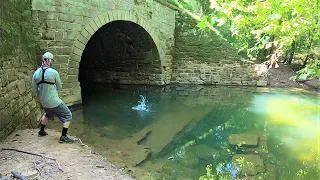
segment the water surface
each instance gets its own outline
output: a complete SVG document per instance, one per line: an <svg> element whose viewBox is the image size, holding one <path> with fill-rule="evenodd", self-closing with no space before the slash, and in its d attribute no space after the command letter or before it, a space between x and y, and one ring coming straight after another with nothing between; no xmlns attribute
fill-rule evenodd
<svg viewBox="0 0 320 180"><path fill-rule="evenodd" d="M123 86L115 88L99 85L95 89L88 103L81 108L73 111L73 123L69 133L81 138L83 142L94 147L96 151L105 156L107 160L118 165L124 173L133 173L139 179L145 177L157 179L197 179L206 173L206 165L213 164L213 173L229 173L229 178L234 179L231 160L235 154L245 153L231 147L228 143L229 134L247 133L261 136L265 138L266 146L265 152L257 155L262 156L264 167L271 165L275 167L275 172L268 172L278 179L284 180L301 179L319 179L320 127L320 110L319 93L297 89L246 88L201 86L169 87ZM139 146L149 147L152 151L148 159L133 167L141 155L141 151L135 149L138 141ZM148 111L140 111L135 108L140 104L141 96L145 98ZM60 124L56 122L50 126L60 129Z"/></svg>

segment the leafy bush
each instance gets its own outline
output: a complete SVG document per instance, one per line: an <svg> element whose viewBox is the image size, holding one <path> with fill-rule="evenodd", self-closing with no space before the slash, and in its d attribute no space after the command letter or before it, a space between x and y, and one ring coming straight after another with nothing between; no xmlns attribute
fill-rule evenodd
<svg viewBox="0 0 320 180"><path fill-rule="evenodd" d="M257 1L247 0L178 0L169 0L173 3L185 11L191 11L199 17L199 22L197 26L201 29L208 28L212 29L220 35L237 49L240 55L245 55L252 60L257 59L267 61L271 66L281 60L289 64L298 56L303 57L303 69L297 72L297 76L291 79L302 79L319 77L319 62L312 51L316 47L320 48L320 20L320 5L318 1L292 0L282 0L284 1L272 0ZM191 8L195 1L203 8Z"/></svg>
<svg viewBox="0 0 320 180"><path fill-rule="evenodd" d="M312 60L304 68L296 72L297 75L294 76L290 78L291 80L302 81L309 79L317 78L320 79L320 60Z"/></svg>

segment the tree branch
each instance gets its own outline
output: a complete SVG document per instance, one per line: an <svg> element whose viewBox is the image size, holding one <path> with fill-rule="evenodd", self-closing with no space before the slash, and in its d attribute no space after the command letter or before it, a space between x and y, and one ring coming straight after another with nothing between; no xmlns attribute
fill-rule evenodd
<svg viewBox="0 0 320 180"><path fill-rule="evenodd" d="M40 157L49 159L55 161L58 166L58 169L63 172L63 170L57 159L49 157L34 153L29 152L16 149L8 148L1 148L0 150L16 151L17 152L28 154Z"/></svg>

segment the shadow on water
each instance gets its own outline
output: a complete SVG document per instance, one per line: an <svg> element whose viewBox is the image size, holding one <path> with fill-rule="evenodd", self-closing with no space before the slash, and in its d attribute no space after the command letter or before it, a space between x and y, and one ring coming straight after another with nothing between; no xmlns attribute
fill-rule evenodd
<svg viewBox="0 0 320 180"><path fill-rule="evenodd" d="M320 127L320 112L319 93L293 89L244 88L214 87L201 86L183 87L176 86L166 87L126 86L113 87L98 85L90 98L90 103L83 104L83 109L74 110L74 120L70 132L95 148L97 152L103 154L112 162L131 170L136 177L143 177L146 173L155 179L197 179L201 176L206 174L206 165L212 164L213 174L222 175L231 179L241 176L253 176L250 178L277 179L319 179ZM239 145L231 145L230 136L239 138L243 133L258 139L258 144L254 147L245 147L245 142ZM234 159L237 157L256 158L250 162L244 162L253 164L253 169L246 170L246 166L239 164L239 159ZM149 111L140 111L147 106ZM50 127L58 128L56 123Z"/></svg>

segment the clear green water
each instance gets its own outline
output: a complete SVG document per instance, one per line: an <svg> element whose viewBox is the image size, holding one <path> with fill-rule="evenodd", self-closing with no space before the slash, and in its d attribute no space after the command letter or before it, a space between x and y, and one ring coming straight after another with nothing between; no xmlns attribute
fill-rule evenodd
<svg viewBox="0 0 320 180"><path fill-rule="evenodd" d="M96 87L90 103L80 109L72 111L74 119L69 133L78 137L87 144L92 146L101 154L107 156L108 160L126 168L125 170L132 170L138 179L145 179L146 174L150 174L149 178L160 179L197 179L206 173L206 166L212 163L214 173L221 172L230 173L230 167L232 156L237 153L244 153L228 145L228 135L240 133L262 134L266 136L267 153L259 154L263 159L264 165L271 164L275 166L275 172L271 172L272 176L282 180L303 179L320 179L320 166L319 162L320 144L320 96L318 92L309 92L297 89L236 88L203 86L162 88L125 86L117 88L111 88L100 85ZM118 149L123 146L126 139L134 137L141 131L150 128L152 131L144 144L153 148L154 153L145 161L138 166L131 168L131 161L130 156L135 157L134 152L129 149ZM132 109L140 99L140 95L145 96L150 107L150 112L140 112ZM61 129L57 122L52 127ZM223 168L219 168L221 164L225 164Z"/></svg>

